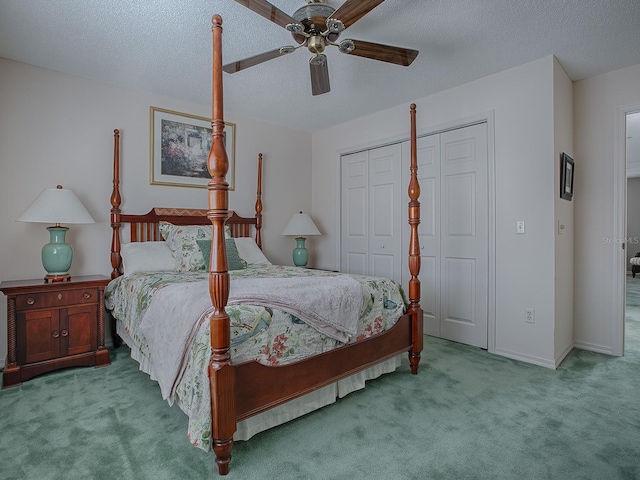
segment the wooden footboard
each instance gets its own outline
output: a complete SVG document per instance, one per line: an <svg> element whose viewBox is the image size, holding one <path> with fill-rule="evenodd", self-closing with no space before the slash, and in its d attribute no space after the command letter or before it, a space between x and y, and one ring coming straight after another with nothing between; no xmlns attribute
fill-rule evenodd
<svg viewBox="0 0 640 480"><path fill-rule="evenodd" d="M247 362L235 365L236 393L236 411L237 421L243 420L335 382L374 365L408 351L412 348L411 327L413 316L408 314L401 317L393 327L383 334L374 336L351 345L342 347L290 364L274 367L264 365L256 361Z"/></svg>
<svg viewBox="0 0 640 480"><path fill-rule="evenodd" d="M208 160L208 168L212 178L208 185L209 208L206 214L213 227L213 236L209 280L210 294L214 311L210 321L212 355L209 366L211 397L213 446L219 473L228 474L236 422L319 388L402 352L408 352L412 373L417 374L423 344L419 273L420 267L418 228L420 221L419 187L417 175L415 120L415 105L411 105L411 175L408 207L410 232L409 261L410 279L408 289L410 304L407 315L403 316L395 327L380 335L362 342L347 345L326 353L289 365L278 367L267 367L254 362L232 365L230 354L230 321L225 309L229 294L229 278L223 228L228 215L228 185L225 179L228 168L228 162L223 140L222 19L218 14L212 17L213 49L212 84L212 144Z"/></svg>

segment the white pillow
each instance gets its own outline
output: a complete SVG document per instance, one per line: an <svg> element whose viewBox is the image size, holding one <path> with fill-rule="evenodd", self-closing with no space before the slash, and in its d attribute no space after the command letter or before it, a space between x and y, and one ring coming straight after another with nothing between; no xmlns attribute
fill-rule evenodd
<svg viewBox="0 0 640 480"><path fill-rule="evenodd" d="M250 237L239 237L234 239L236 244L237 249L240 256L248 265L258 265L260 264L271 265L271 263L265 256L260 248L256 244L254 239Z"/></svg>
<svg viewBox="0 0 640 480"><path fill-rule="evenodd" d="M166 242L162 241L151 241L149 242L134 242L123 244L121 248L121 252L124 274L126 276L137 272L160 271L173 271L175 266L175 260L170 249Z"/></svg>

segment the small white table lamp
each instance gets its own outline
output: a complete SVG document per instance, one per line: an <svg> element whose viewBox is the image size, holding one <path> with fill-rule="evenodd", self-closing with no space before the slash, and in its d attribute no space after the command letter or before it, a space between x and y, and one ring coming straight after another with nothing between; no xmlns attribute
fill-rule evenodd
<svg viewBox="0 0 640 480"><path fill-rule="evenodd" d="M96 223L72 190L66 190L59 184L56 189L45 189L29 206L16 221L56 224L47 228L50 234L50 242L42 247L42 260L43 266L47 273L45 281L57 281L70 280L69 270L72 262L73 250L71 246L65 242L65 236L69 228L60 224L79 224Z"/></svg>
<svg viewBox="0 0 640 480"><path fill-rule="evenodd" d="M306 267L308 260L308 251L305 246L305 236L314 235L322 235L319 231L310 216L301 212L296 215L295 213L286 226L281 235L296 236L297 247L293 250L293 261L296 266L301 267Z"/></svg>

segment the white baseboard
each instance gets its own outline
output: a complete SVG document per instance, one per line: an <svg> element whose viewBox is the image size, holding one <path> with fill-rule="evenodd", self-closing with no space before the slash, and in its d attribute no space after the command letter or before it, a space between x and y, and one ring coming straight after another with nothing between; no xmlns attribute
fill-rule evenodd
<svg viewBox="0 0 640 480"><path fill-rule="evenodd" d="M547 368L554 369L556 368L556 364L555 360L538 357L531 355L524 354L503 349L496 347L495 350L495 354L523 362L540 366Z"/></svg>
<svg viewBox="0 0 640 480"><path fill-rule="evenodd" d="M565 347L561 349L559 353L556 355L555 362L555 368L557 368L571 351L573 350L574 346L574 342L572 339Z"/></svg>
<svg viewBox="0 0 640 480"><path fill-rule="evenodd" d="M583 342L578 340L574 342L574 347L580 349L609 355L613 355L613 349L611 346L607 346L594 344L587 342Z"/></svg>

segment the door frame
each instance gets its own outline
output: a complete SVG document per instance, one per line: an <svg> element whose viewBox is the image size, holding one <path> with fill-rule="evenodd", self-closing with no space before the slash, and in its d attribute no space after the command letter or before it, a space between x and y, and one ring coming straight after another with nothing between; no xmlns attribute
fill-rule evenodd
<svg viewBox="0 0 640 480"><path fill-rule="evenodd" d="M417 129L416 136L419 138L486 122L487 126L487 164L488 186L488 246L487 315L487 351L495 354L496 318L496 217L495 148L495 110L489 110L455 120ZM344 148L336 151L336 161L335 178L338 191L342 192L341 177L341 159L343 155L385 146L410 140L410 137L395 137L382 140L381 142ZM338 199L335 205L336 211L336 229L335 254L339 270L341 266L341 203Z"/></svg>
<svg viewBox="0 0 640 480"><path fill-rule="evenodd" d="M612 261L613 267L613 306L614 312L612 326L612 355L617 356L624 356L624 348L626 305L626 255L627 223L626 218L627 212L626 141L626 114L640 112L640 104L621 105L615 109L614 126L614 197L613 226L615 238L624 239L621 244L624 248L614 248Z"/></svg>

